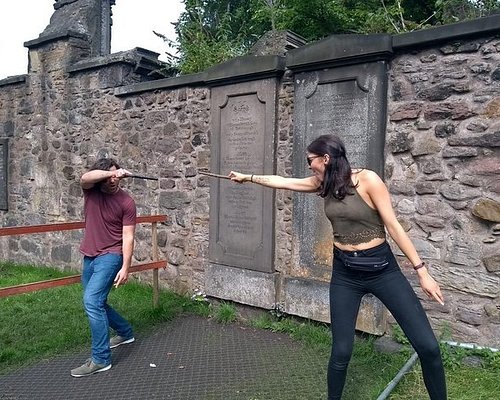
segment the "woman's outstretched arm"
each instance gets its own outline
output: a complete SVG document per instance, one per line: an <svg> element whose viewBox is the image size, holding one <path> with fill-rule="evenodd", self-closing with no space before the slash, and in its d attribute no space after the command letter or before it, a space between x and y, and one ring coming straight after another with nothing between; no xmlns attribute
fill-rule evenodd
<svg viewBox="0 0 500 400"><path fill-rule="evenodd" d="M284 177L276 175L266 175L244 174L235 171L231 171L229 175L231 180L240 183L249 182L276 189L286 189L301 192L316 192L321 184L318 178L314 176L303 178Z"/></svg>

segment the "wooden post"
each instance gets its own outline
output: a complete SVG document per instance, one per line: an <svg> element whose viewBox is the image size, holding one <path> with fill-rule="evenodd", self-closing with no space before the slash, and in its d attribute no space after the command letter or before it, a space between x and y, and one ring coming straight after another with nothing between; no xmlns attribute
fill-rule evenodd
<svg viewBox="0 0 500 400"><path fill-rule="evenodd" d="M153 270L153 305L156 309L159 304L159 278L158 267ZM152 222L152 235L153 261L158 261L158 247L157 226L157 222Z"/></svg>

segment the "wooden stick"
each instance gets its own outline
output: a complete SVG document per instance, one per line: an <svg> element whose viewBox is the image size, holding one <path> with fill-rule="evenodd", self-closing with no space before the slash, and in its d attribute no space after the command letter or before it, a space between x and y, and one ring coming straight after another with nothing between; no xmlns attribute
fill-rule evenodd
<svg viewBox="0 0 500 400"><path fill-rule="evenodd" d="M154 177L143 176L139 175L128 175L130 176L126 176L126 177L142 179L151 180L158 180L158 178Z"/></svg>
<svg viewBox="0 0 500 400"><path fill-rule="evenodd" d="M232 179L229 176L225 175L217 174L206 171L203 171L199 170L198 172L203 175L209 176L222 179Z"/></svg>

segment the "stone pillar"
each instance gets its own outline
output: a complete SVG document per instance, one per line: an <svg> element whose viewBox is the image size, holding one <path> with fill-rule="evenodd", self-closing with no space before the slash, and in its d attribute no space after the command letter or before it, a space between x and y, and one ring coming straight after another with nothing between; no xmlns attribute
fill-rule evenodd
<svg viewBox="0 0 500 400"><path fill-rule="evenodd" d="M101 23L100 46L100 55L107 55L111 53L111 41L112 13L112 9L111 7L115 4L115 0L101 0Z"/></svg>
<svg viewBox="0 0 500 400"><path fill-rule="evenodd" d="M8 170L7 172L8 164L8 138L0 138L0 210L8 210L8 175Z"/></svg>
<svg viewBox="0 0 500 400"><path fill-rule="evenodd" d="M39 36L39 38L26 43L25 46L30 48L36 45L69 37L77 38L86 43L87 51L86 57L93 57L102 56L110 54L111 44L111 27L112 23L111 14L111 7L115 4L115 0L56 0L54 7L55 11L51 17L49 25L45 29Z"/></svg>

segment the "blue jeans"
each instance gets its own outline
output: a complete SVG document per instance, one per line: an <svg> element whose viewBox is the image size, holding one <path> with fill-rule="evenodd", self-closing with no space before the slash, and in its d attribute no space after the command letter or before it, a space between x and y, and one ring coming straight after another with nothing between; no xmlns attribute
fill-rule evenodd
<svg viewBox="0 0 500 400"><path fill-rule="evenodd" d="M424 310L419 300L408 281L401 271L393 254L388 244L384 243L373 248L357 252L359 256L387 257L389 264L385 269L375 272L362 272L352 270L342 262L341 256L334 256L333 272L330 288L330 302L331 324L333 339L332 351L328 368L328 400L340 400L346 377L347 368L352 354L356 321L362 297L368 293L375 295L387 308L392 314L404 332L419 356L423 374L424 382L431 400L447 400L445 376L439 346ZM343 252L352 256L354 252ZM335 255L340 250L335 250Z"/></svg>
<svg viewBox="0 0 500 400"><path fill-rule="evenodd" d="M89 320L92 340L92 360L96 363L106 365L111 364L111 353L109 343L110 338L109 333L110 326L119 335L126 338L131 338L133 335L131 325L112 308L107 303L107 298L118 272L121 268L123 258L121 254L108 253L103 255L92 257L85 256L83 262L83 271L81 279L83 290L83 300L84 308Z"/></svg>

